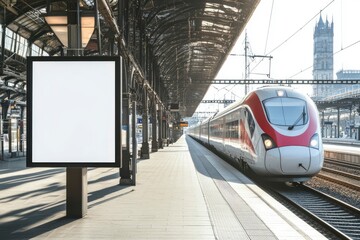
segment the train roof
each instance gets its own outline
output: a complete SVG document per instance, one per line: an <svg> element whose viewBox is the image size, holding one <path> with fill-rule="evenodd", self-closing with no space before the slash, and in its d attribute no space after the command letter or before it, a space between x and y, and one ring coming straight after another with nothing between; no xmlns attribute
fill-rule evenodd
<svg viewBox="0 0 360 240"><path fill-rule="evenodd" d="M214 116L210 117L215 119L224 115L228 113L242 105L245 100L246 99L252 94L262 95L263 96L268 94L266 93L274 92L274 97L276 96L276 92L280 90L281 91L282 90L286 91L287 96L292 97L297 97L299 96L308 97L308 96L293 88L285 86L263 86L249 92L246 96L230 105L217 113Z"/></svg>
<svg viewBox="0 0 360 240"><path fill-rule="evenodd" d="M226 113L227 113L231 111L236 108L242 104L245 98L242 98L242 99L235 102L231 104L225 108L214 115L213 118L216 118L220 117Z"/></svg>

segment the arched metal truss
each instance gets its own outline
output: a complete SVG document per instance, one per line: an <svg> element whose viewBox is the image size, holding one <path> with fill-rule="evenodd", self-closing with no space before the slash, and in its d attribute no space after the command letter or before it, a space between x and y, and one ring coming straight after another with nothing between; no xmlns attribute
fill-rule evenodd
<svg viewBox="0 0 360 240"><path fill-rule="evenodd" d="M136 69L137 89L144 87L157 96L158 101L162 102L165 106L172 103L177 103L181 106L180 112L183 117L191 116L202 99L229 52L248 21L260 0L133 0L123 1L93 0L79 0L81 9L99 12L99 20L94 33L84 52L85 55L109 55L120 54L125 57L125 62ZM29 47L33 44L39 47L50 55L61 55L64 50L61 44L44 20L42 16L50 11L63 11L67 10L67 4L77 0L19 0L15 1L3 0L0 4L0 20L2 24L27 40ZM9 97L21 101L26 91L25 84L26 59L12 56L10 52L3 51L3 70L0 83L0 98ZM207 81L207 84L195 84L199 81ZM12 80L9 75L18 75Z"/></svg>

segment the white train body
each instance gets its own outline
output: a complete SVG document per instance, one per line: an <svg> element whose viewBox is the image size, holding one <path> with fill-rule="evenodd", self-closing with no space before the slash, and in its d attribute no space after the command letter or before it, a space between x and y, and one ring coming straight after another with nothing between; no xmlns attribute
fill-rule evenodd
<svg viewBox="0 0 360 240"><path fill-rule="evenodd" d="M236 164L242 166L246 163L255 173L268 178L272 181L304 182L319 172L323 165L323 153L318 112L314 102L306 95L287 87L266 87L250 92L243 101L235 103L199 125L188 130L189 135L213 147L218 151L226 155Z"/></svg>

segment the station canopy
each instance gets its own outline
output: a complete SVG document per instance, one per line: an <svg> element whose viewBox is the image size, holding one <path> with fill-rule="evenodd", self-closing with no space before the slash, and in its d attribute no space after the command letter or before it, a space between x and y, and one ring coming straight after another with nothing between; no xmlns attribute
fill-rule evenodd
<svg viewBox="0 0 360 240"><path fill-rule="evenodd" d="M125 19L124 26L117 26L122 34L125 27L129 28L125 50L144 68L144 51L153 63L154 72L162 93L162 100L165 105L179 104L182 117L191 116L204 96L209 86L205 84L196 84L200 80L213 80L218 72L239 36L245 27L260 0L128 0L126 4L128 9L127 16L119 16ZM5 0L0 2L0 7L6 10L0 12L0 21L15 33L28 40L28 43L35 44L50 55L60 55L62 51L61 43L44 20L47 4L51 3L57 10L66 9L68 1L24 0ZM108 54L114 41L114 21L118 25L117 18L121 1L113 0L98 0L100 28L101 35L95 31L84 51L84 55L99 55L99 47L102 55ZM19 99L24 88L26 65L26 59L14 56L9 52L5 51L4 71L1 77L1 98L10 92ZM95 9L95 0L80 0L81 9L90 11ZM101 36L101 42L97 37Z"/></svg>

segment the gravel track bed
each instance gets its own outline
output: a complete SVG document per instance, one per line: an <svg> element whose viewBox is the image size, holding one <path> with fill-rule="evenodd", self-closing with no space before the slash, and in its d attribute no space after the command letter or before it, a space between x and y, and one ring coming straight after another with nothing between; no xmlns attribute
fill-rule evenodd
<svg viewBox="0 0 360 240"><path fill-rule="evenodd" d="M341 200L345 202L358 208L360 208L360 192L340 185L335 183L330 182L319 178L315 177L313 178L307 182L305 184L321 191L325 193ZM335 164L325 163L324 166L333 169L357 175L360 175L360 171L349 168L336 165ZM339 178L343 179L345 178L340 176L339 177Z"/></svg>
<svg viewBox="0 0 360 240"><path fill-rule="evenodd" d="M314 188L327 194L343 201L358 208L360 208L360 192L355 190L350 189L337 184L315 177L313 178L304 184Z"/></svg>

